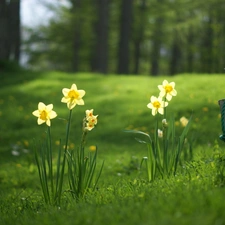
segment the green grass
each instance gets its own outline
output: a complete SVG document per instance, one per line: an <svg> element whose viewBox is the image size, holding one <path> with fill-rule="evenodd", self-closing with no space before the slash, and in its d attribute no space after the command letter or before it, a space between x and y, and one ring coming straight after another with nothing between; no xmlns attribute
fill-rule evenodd
<svg viewBox="0 0 225 225"><path fill-rule="evenodd" d="M23 71L13 72L1 74L0 93L0 155L0 224L34 224L52 225L63 224L161 224L180 224L225 224L225 218L224 212L225 208L223 200L225 192L224 185L225 178L224 169L224 143L219 140L221 132L220 111L217 101L225 97L225 77L221 75L206 75L184 74L172 77L122 76L91 74L71 74L55 72L46 73ZM65 104L60 103L62 96L61 90L65 87L70 87L72 83L76 83L79 89L83 89L87 92L84 98L85 106L76 106L73 113L70 142L76 146L80 143L82 120L86 109L94 108L94 113L99 115L97 127L88 134L87 147L97 144L99 151L99 164L105 159L105 166L96 192L90 194L76 204L66 192L60 209L44 205L41 193L37 170L34 160L32 144L34 138L39 140L45 134L46 126L37 126L36 119L31 113L37 109L38 102L42 101L46 104L53 103L59 118L68 118L68 111ZM152 183L145 182L146 175L144 170L139 170L139 163L146 154L146 146L137 142L134 135L122 132L126 129L139 129L146 132L151 132L154 124L154 118L147 106L151 95L158 95L157 85L162 83L163 79L175 82L178 95L172 99L168 108L168 114L174 114L177 121L183 116L188 118L193 114L193 123L189 134L194 139L193 150L193 159L182 166L177 176L162 180L159 179ZM55 142L61 138L64 140L66 125L64 121L55 118L52 122L52 134ZM18 157L11 154L13 150L19 153ZM177 130L181 129L178 125Z"/></svg>

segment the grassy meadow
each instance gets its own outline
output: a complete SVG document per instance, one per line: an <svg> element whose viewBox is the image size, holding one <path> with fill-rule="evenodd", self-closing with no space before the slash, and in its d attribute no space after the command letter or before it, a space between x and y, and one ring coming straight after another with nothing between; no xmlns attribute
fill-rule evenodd
<svg viewBox="0 0 225 225"><path fill-rule="evenodd" d="M73 74L58 72L45 72L13 71L0 74L0 154L0 224L30 225L32 220L33 225L83 224L100 225L98 224L118 225L122 224L183 225L193 224L216 225L225 224L224 186L225 182L225 143L218 139L222 132L221 128L220 109L218 103L219 99L225 98L225 75L189 74L183 74L171 77L165 76L154 77L144 76L123 76L91 74L83 73ZM70 148L75 148L80 143L82 122L86 109L94 109L94 113L98 115L98 124L87 136L86 149L90 148L96 144L98 148L98 160L99 166L104 159L105 163L96 191L90 193L77 203L65 192L60 208L46 205L43 200L34 155L33 143L35 139L40 140L46 133L46 125L37 126L37 120L32 114L40 101L46 104L53 104L58 117L52 121L52 131L53 145L56 149L60 139L65 140L66 120L68 116L68 110L65 104L61 103L62 93L62 88L69 88L74 82L79 89L85 90L84 106L76 106L73 111L70 140ZM168 108L168 114L173 115L177 122L177 133L183 131L179 119L183 116L187 118L193 116L191 128L188 134L193 143L192 148L192 157L182 163L176 176L172 176L164 179L157 179L151 183L146 182L146 170L140 168L141 159L146 155L146 146L135 140L136 135L124 132L124 130L135 129L150 133L154 127L155 120L147 106L152 95L158 95L158 86L164 79L175 82L178 95L172 99Z"/></svg>

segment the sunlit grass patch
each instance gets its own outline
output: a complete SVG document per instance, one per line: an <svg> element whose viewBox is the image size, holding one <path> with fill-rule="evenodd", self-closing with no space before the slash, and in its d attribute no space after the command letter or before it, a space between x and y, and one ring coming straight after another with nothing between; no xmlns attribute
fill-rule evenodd
<svg viewBox="0 0 225 225"><path fill-rule="evenodd" d="M178 224L223 224L225 220L224 213L225 208L223 201L225 180L224 159L224 143L218 139L221 132L220 110L217 101L225 97L224 76L218 75L180 75L172 77L122 76L77 73L79 74L70 74L57 72L45 73L36 73L31 72L25 74L21 73L15 74L15 80L7 75L1 83L0 96L0 118L1 122L0 131L1 152L0 189L1 202L0 207L0 224L30 224L32 219L32 224L95 224ZM87 137L87 150L93 152L98 149L99 161L105 160L105 166L95 192L91 192L83 199L78 202L71 201L69 192L64 192L62 198L63 202L60 208L45 206L41 194L32 146L34 137L45 137L45 128L35 126L36 118L31 114L36 108L39 101L54 105L54 109L61 117L55 119L52 125L53 147L58 149L60 139L65 132L66 122L68 115L62 107L61 101L62 96L61 87L70 87L72 83L76 83L78 87L82 87L89 95L84 96L85 103L99 115L97 129ZM189 118L193 113L193 120L190 132L194 141L193 146L193 159L180 166L176 176L172 176L168 179L157 179L152 183L146 182L146 173L140 169L140 161L146 151L145 147L137 142L133 135L124 134L125 129L133 129L151 133L154 122L150 111L146 106L149 102L149 96L159 94L155 87L165 79L176 81L177 94L176 101L171 101L170 105L176 119L176 129L178 133L183 129L180 117ZM77 108L72 118L72 135L75 139L70 139L69 149L76 148L81 140L82 121L76 118L83 118L85 108L81 107ZM57 151L53 151L53 162L57 161Z"/></svg>

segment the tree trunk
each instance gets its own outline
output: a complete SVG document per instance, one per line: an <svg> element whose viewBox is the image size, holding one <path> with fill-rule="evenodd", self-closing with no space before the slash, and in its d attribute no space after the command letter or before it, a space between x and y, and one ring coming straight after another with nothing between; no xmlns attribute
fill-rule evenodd
<svg viewBox="0 0 225 225"><path fill-rule="evenodd" d="M151 67L150 74L154 76L157 76L159 73L159 69L160 53L162 42L163 34L163 30L162 26L163 26L164 19L162 15L159 15L156 19L156 21L154 25L154 31L153 36L151 41L152 43L151 60ZM162 4L163 2L163 0L158 0L158 4Z"/></svg>
<svg viewBox="0 0 225 225"><path fill-rule="evenodd" d="M179 66L181 61L181 51L178 38L177 37L177 33L178 32L174 31L174 34L171 53L170 72L170 75L172 75L176 74L180 72L179 70Z"/></svg>
<svg viewBox="0 0 225 225"><path fill-rule="evenodd" d="M145 22L146 5L146 0L142 0L139 7L139 15L138 15L140 19L139 22L137 32L137 37L135 41L134 42L134 69L133 73L136 74L140 73L139 72L140 61L141 55L141 45L143 41L144 37L144 33L146 21Z"/></svg>
<svg viewBox="0 0 225 225"><path fill-rule="evenodd" d="M96 3L98 17L96 22L95 25L96 37L94 50L91 68L92 66L92 71L106 74L108 71L108 37L109 9L109 0L96 0L97 4Z"/></svg>
<svg viewBox="0 0 225 225"><path fill-rule="evenodd" d="M80 12L81 6L81 0L73 0L71 1L72 5L72 10L75 16L74 23L74 35L73 52L72 67L72 71L74 72L78 72L79 70L79 61L80 57L79 57L81 41L81 29L82 23L80 14L82 13Z"/></svg>
<svg viewBox="0 0 225 225"><path fill-rule="evenodd" d="M209 19L206 25L205 29L205 33L204 38L202 42L201 51L201 72L206 73L210 73L212 72L213 62L213 58L212 60L213 54L213 37L212 20L211 15L209 15Z"/></svg>
<svg viewBox="0 0 225 225"><path fill-rule="evenodd" d="M13 60L17 62L19 62L20 54L20 0L13 0L9 1L5 0L0 0L0 60L4 61Z"/></svg>
<svg viewBox="0 0 225 225"><path fill-rule="evenodd" d="M129 48L130 42L131 29L132 19L132 5L133 7L132 1L134 0L122 0L121 12L120 25L119 43L118 48L118 62L117 73L120 74L129 74L129 64L130 46Z"/></svg>
<svg viewBox="0 0 225 225"><path fill-rule="evenodd" d="M9 60L10 51L9 44L9 28L8 11L8 4L6 0L0 0L0 61L4 61Z"/></svg>
<svg viewBox="0 0 225 225"><path fill-rule="evenodd" d="M194 35L192 29L192 27L189 28L189 33L187 39L187 48L189 48L185 51L187 51L187 72L192 73L194 69L193 70L194 66L194 53L193 49L194 41Z"/></svg>
<svg viewBox="0 0 225 225"><path fill-rule="evenodd" d="M9 11L10 29L9 31L10 35L10 57L15 61L19 63L20 55L20 41L21 43L20 36L20 0L11 0L9 6Z"/></svg>

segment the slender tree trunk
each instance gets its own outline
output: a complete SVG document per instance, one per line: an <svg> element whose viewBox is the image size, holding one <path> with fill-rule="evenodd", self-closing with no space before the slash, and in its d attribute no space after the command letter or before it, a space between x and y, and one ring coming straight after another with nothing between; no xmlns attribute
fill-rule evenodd
<svg viewBox="0 0 225 225"><path fill-rule="evenodd" d="M80 11L81 9L81 0L72 0L72 11L74 14L74 34L73 51L72 67L72 71L74 72L78 72L79 70L79 63L80 57L79 57L81 42L81 29L82 25L81 16L80 17L81 13Z"/></svg>
<svg viewBox="0 0 225 225"><path fill-rule="evenodd" d="M170 68L170 72L168 72L172 75L176 74L181 71L179 71L179 67L181 60L181 55L182 57L179 41L177 37L177 33L178 32L174 31L174 36L172 46L171 55Z"/></svg>
<svg viewBox="0 0 225 225"><path fill-rule="evenodd" d="M19 62L20 56L20 0L13 0L9 1L5 0L0 0L0 60L5 61L9 60L13 60L17 62Z"/></svg>
<svg viewBox="0 0 225 225"><path fill-rule="evenodd" d="M136 74L140 73L139 72L140 61L141 55L141 45L143 41L144 37L145 24L146 24L145 18L146 4L146 0L142 0L139 7L139 15L138 15L140 19L139 22L137 32L137 37L135 41L134 42L134 69L133 73Z"/></svg>
<svg viewBox="0 0 225 225"><path fill-rule="evenodd" d="M10 29L10 50L11 56L13 60L19 63L20 55L20 41L21 43L20 36L20 0L11 0L9 6L9 11Z"/></svg>
<svg viewBox="0 0 225 225"><path fill-rule="evenodd" d="M120 25L119 43L118 48L118 62L117 73L120 74L129 74L129 65L130 45L131 28L132 20L132 12L133 0L122 0L121 12Z"/></svg>
<svg viewBox="0 0 225 225"><path fill-rule="evenodd" d="M96 37L94 50L92 62L92 71L106 74L108 71L108 37L109 9L109 0L96 0L97 12L98 16L97 20L95 24Z"/></svg>
<svg viewBox="0 0 225 225"><path fill-rule="evenodd" d="M0 60L3 61L9 60L10 51L9 42L9 28L8 11L8 4L6 0L0 0Z"/></svg>
<svg viewBox="0 0 225 225"><path fill-rule="evenodd" d="M194 36L193 31L191 26L189 29L189 32L187 40L188 43L187 44L188 49L187 50L187 72L191 72L189 73L193 72L194 68L193 62L194 58L193 43L194 45L193 41L194 43Z"/></svg>
<svg viewBox="0 0 225 225"><path fill-rule="evenodd" d="M162 14L161 14L156 17L156 21L154 25L153 34L152 41L151 39L152 44L151 59L150 64L151 62L150 73L151 75L156 76L159 74L159 70L160 52L162 43L163 33L163 25L164 19ZM159 6L163 4L164 2L164 0L157 0Z"/></svg>
<svg viewBox="0 0 225 225"><path fill-rule="evenodd" d="M211 15L209 15L209 20L206 25L204 38L202 43L201 56L201 72L207 73L211 73L212 71L213 61L212 56L213 58L213 43L212 45L213 40L213 36L212 21Z"/></svg>

